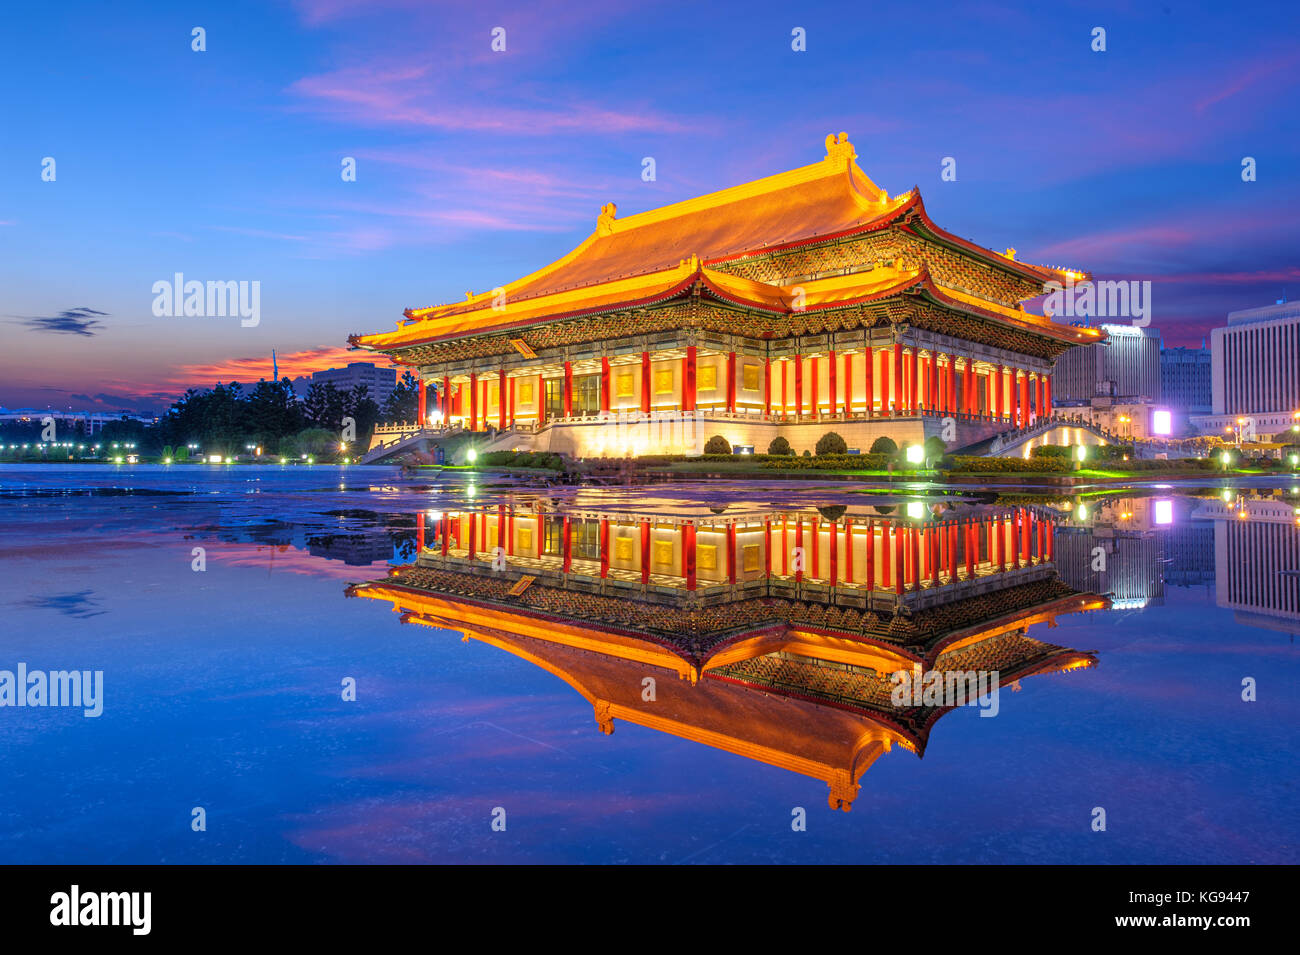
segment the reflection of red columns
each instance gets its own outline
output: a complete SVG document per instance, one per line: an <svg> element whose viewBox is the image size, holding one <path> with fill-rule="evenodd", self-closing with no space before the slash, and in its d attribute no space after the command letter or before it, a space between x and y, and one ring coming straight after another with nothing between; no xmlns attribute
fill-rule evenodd
<svg viewBox="0 0 1300 955"><path fill-rule="evenodd" d="M727 352L726 369L726 409L730 414L736 411L737 398L736 379L736 356L735 351Z"/></svg>
<svg viewBox="0 0 1300 955"><path fill-rule="evenodd" d="M417 554L423 551L425 547L425 516L423 511L418 511L417 516Z"/></svg>
<svg viewBox="0 0 1300 955"><path fill-rule="evenodd" d="M892 394L897 414L901 416L904 407L903 392L903 347L901 343L896 342L893 349L894 355L894 368Z"/></svg>
<svg viewBox="0 0 1300 955"><path fill-rule="evenodd" d="M642 351L641 356L641 394L640 407L642 413L649 414L651 409L651 392L652 388L650 355L648 351Z"/></svg>
<svg viewBox="0 0 1300 955"><path fill-rule="evenodd" d="M476 558L477 543L477 531L478 525L477 514L471 513L469 517L468 557L471 562Z"/></svg>
<svg viewBox="0 0 1300 955"><path fill-rule="evenodd" d="M641 520L640 525L640 550L641 560L640 567L642 584L647 584L649 580L651 561L651 529L649 520Z"/></svg>
<svg viewBox="0 0 1300 955"><path fill-rule="evenodd" d="M571 564L571 544L570 519L567 515L562 518L562 539L561 543L562 563L562 572L566 574L570 572Z"/></svg>
<svg viewBox="0 0 1300 955"><path fill-rule="evenodd" d="M608 413L611 409L611 373L609 360L607 356L602 356L601 360L600 397L600 410Z"/></svg>
<svg viewBox="0 0 1300 955"><path fill-rule="evenodd" d="M910 567L909 578L914 590L922 590L920 568L920 528L913 526L908 528L910 542Z"/></svg>
<svg viewBox="0 0 1300 955"><path fill-rule="evenodd" d="M865 581L869 590L875 590L875 525L869 522L866 531L866 554Z"/></svg>
<svg viewBox="0 0 1300 955"><path fill-rule="evenodd" d="M835 350L830 350L828 357L828 413L833 416L838 411L838 379L836 355Z"/></svg>
<svg viewBox="0 0 1300 955"><path fill-rule="evenodd" d="M514 528L514 509L511 505L507 518L506 545L508 556L514 556L514 543L515 539Z"/></svg>
<svg viewBox="0 0 1300 955"><path fill-rule="evenodd" d="M573 401L573 375L571 362L565 361L563 364L563 399L562 403L564 416L567 418L572 416Z"/></svg>
<svg viewBox="0 0 1300 955"><path fill-rule="evenodd" d="M545 519L542 513L539 511L535 519L534 546L534 553L527 556L536 556L540 557L543 551L544 541L544 523Z"/></svg>
<svg viewBox="0 0 1300 955"><path fill-rule="evenodd" d="M451 532L450 534L450 526L451 520L449 516L444 516L441 522L440 530L441 546L441 552L444 557L449 553Z"/></svg>
<svg viewBox="0 0 1300 955"><path fill-rule="evenodd" d="M1044 522L1040 519L1034 516L1034 520L1036 535L1036 553L1037 559L1040 564L1044 561Z"/></svg>
<svg viewBox="0 0 1300 955"><path fill-rule="evenodd" d="M820 525L819 518L813 518L811 532L811 549L812 553L811 566L812 578L816 580L821 579L820 570Z"/></svg>
<svg viewBox="0 0 1300 955"><path fill-rule="evenodd" d="M927 526L924 530L927 567L931 581L931 586L937 587L940 581L939 577L941 561L940 550L942 543L941 533L938 528Z"/></svg>
<svg viewBox="0 0 1300 955"><path fill-rule="evenodd" d="M497 510L498 510L497 519L497 547L503 549L505 544L505 504L499 504Z"/></svg>
<svg viewBox="0 0 1300 955"><path fill-rule="evenodd" d="M828 525L829 551L829 585L834 588L838 582L838 532L837 525L833 522Z"/></svg>
<svg viewBox="0 0 1300 955"><path fill-rule="evenodd" d="M692 524L686 524L684 528L683 551L683 566L687 591L693 591L697 589L696 562L696 527Z"/></svg>
<svg viewBox="0 0 1300 955"><path fill-rule="evenodd" d="M900 525L895 525L893 529L895 556L895 593L901 595L904 591L905 565L904 567L905 528Z"/></svg>
<svg viewBox="0 0 1300 955"><path fill-rule="evenodd" d="M846 518L844 534L845 534L845 579L846 583L853 583L854 570L853 563L853 537L851 520Z"/></svg>
<svg viewBox="0 0 1300 955"><path fill-rule="evenodd" d="M781 533L782 555L782 576L788 576L789 572L789 563L790 549L788 537L788 520L783 517Z"/></svg>
<svg viewBox="0 0 1300 955"><path fill-rule="evenodd" d="M796 418L802 415L803 411L802 397L803 395L803 358L801 354L796 354L794 361L794 390L795 394L794 401L794 413Z"/></svg>
<svg viewBox="0 0 1300 955"><path fill-rule="evenodd" d="M1029 512L1022 509L1019 517L1021 533L1021 560L1026 565L1030 563L1030 552L1031 542L1029 516Z"/></svg>
<svg viewBox="0 0 1300 955"><path fill-rule="evenodd" d="M683 411L692 412L696 410L697 391L696 387L697 357L697 348L693 345L687 347L687 354L683 360L684 364L682 407Z"/></svg>
<svg viewBox="0 0 1300 955"><path fill-rule="evenodd" d="M865 351L864 384L866 411L867 417L872 417L874 413L874 384L873 380L874 364L874 354L869 344Z"/></svg>
<svg viewBox="0 0 1300 955"><path fill-rule="evenodd" d="M500 369L498 373L498 430L505 430L507 418L507 379L505 369Z"/></svg>
<svg viewBox="0 0 1300 955"><path fill-rule="evenodd" d="M996 533L996 547L998 568L1000 572L1005 571L1006 567L1006 529L1004 521L1000 517L993 520Z"/></svg>
<svg viewBox="0 0 1300 955"><path fill-rule="evenodd" d="M771 416L771 361L770 357L765 357L764 362L764 370L763 393L764 399L763 410L763 414L766 419Z"/></svg>
<svg viewBox="0 0 1300 955"><path fill-rule="evenodd" d="M727 559L727 576L729 584L735 584L737 580L736 539L736 530L734 524L728 524L726 535Z"/></svg>
<svg viewBox="0 0 1300 955"><path fill-rule="evenodd" d="M478 431L477 410L477 401L478 393L476 373L471 373L469 385L470 398L469 417L469 431Z"/></svg>
<svg viewBox="0 0 1300 955"><path fill-rule="evenodd" d="M765 577L770 579L772 571L771 552L772 545L771 524L770 520L764 520L764 569Z"/></svg>
<svg viewBox="0 0 1300 955"><path fill-rule="evenodd" d="M1053 555L1054 527L1055 525L1049 522L1045 527L1045 535L1046 559L1051 562Z"/></svg>
<svg viewBox="0 0 1300 955"><path fill-rule="evenodd" d="M600 576L607 579L610 564L609 541L609 523L607 519L601 518L599 525L599 543L600 565Z"/></svg>
<svg viewBox="0 0 1300 955"><path fill-rule="evenodd" d="M796 582L802 581L803 577L803 569L806 563L807 557L807 551L803 547L803 524L801 519L796 521L795 540L795 547L800 549L796 564L795 577Z"/></svg>
<svg viewBox="0 0 1300 955"><path fill-rule="evenodd" d="M970 580L975 578L975 557L978 546L977 525L972 521L967 524L966 542L966 578Z"/></svg>

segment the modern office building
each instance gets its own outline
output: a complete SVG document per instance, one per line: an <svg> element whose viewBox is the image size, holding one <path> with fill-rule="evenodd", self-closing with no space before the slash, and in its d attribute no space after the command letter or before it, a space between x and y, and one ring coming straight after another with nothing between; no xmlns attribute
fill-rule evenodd
<svg viewBox="0 0 1300 955"><path fill-rule="evenodd" d="M396 386L397 372L395 367L375 364L371 362L352 362L342 368L331 368L311 374L310 383L332 384L339 391L350 391L359 384L368 387L370 397L382 408Z"/></svg>
<svg viewBox="0 0 1300 955"><path fill-rule="evenodd" d="M1161 400L1161 361L1159 332L1146 327L1107 324L1100 326L1107 336L1105 340L1068 350L1058 357L1052 375L1052 393L1057 403L1086 402L1099 398L1157 402Z"/></svg>
<svg viewBox="0 0 1300 955"><path fill-rule="evenodd" d="M1160 354L1160 400L1162 404L1185 415L1197 414L1204 415L1212 412L1212 354L1210 349L1203 345L1199 348L1175 347L1162 348Z"/></svg>
<svg viewBox="0 0 1300 955"><path fill-rule="evenodd" d="M945 430L954 447L980 441L1051 414L1049 371L1061 352L1105 337L1100 330L1064 325L1025 310L1023 303L1042 294L1048 284L1089 278L1085 273L1019 262L1013 249L992 252L942 229L930 219L916 190L891 197L856 165L854 148L844 134L826 137L826 156L815 164L623 219L611 203L602 209L594 232L570 254L532 274L456 303L407 311L393 331L351 337L352 344L411 367L436 394L433 408L421 388L419 418L473 431L506 431L510 447L588 456L696 452L715 433L734 445L764 449L778 435L803 452L833 427L853 447L867 448L880 435L908 444Z"/></svg>
<svg viewBox="0 0 1300 955"><path fill-rule="evenodd" d="M1226 327L1214 329L1211 336L1212 366L1212 413L1196 422L1207 432L1217 433L1228 427L1240 426L1251 436L1262 440L1291 428L1300 409L1300 303L1280 302L1275 305L1230 312Z"/></svg>

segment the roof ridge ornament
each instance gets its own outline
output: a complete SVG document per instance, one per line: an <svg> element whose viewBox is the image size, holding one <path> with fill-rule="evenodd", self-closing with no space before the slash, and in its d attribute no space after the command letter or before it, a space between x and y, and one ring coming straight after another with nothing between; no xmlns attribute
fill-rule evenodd
<svg viewBox="0 0 1300 955"><path fill-rule="evenodd" d="M839 132L838 137L833 132L826 136L825 143L827 152L826 161L842 163L846 165L856 159L856 153L853 146L848 140L847 132Z"/></svg>
<svg viewBox="0 0 1300 955"><path fill-rule="evenodd" d="M615 203L611 202L601 207L600 213L597 220L597 234L603 236L612 234L617 211Z"/></svg>

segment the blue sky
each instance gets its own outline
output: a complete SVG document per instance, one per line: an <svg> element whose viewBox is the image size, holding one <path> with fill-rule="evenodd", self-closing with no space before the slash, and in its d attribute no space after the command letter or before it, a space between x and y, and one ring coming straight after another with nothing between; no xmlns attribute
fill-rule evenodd
<svg viewBox="0 0 1300 955"><path fill-rule="evenodd" d="M1153 281L1153 323L1172 344L1194 344L1230 310L1300 296L1296 100L1300 80L1299 17L1287 4L959 4L874 9L858 4L495 4L447 4L305 0L297 3L89 4L15 8L0 36L0 329L0 405L153 407L188 386L267 375L272 347L291 373L338 362L348 333L389 328L405 308L441 303L509 281L565 253L591 232L600 205L613 200L623 215L819 160L826 132L848 131L863 169L893 195L917 185L939 225L997 250L1014 245L1022 259ZM221 318L155 318L151 286L179 272L192 279L260 281L262 316L255 329ZM342 157L357 158L357 182L341 180ZM940 161L956 158L957 182L940 181ZM792 28L807 30L807 52L791 51ZM493 27L506 28L506 52L490 50ZM1242 182L1241 160L1256 159L1258 180ZM656 182L641 181L644 156L656 158ZM55 158L57 180L41 181L42 158ZM206 52L191 51L193 27L206 30ZM1106 29L1106 52L1090 49L1095 26Z"/></svg>

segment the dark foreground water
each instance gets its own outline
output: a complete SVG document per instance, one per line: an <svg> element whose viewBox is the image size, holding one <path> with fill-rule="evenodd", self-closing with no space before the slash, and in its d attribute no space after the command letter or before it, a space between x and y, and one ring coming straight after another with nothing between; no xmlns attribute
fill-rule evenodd
<svg viewBox="0 0 1300 955"><path fill-rule="evenodd" d="M851 813L828 810L824 782L623 720L611 737L598 732L590 704L554 675L494 646L425 627L405 626L379 601L344 599L345 584L384 577L390 560L410 560L417 514L516 499L530 493L406 481L383 469L0 468L0 670L103 670L102 716L65 708L0 707L0 862L959 862L1268 863L1300 861L1295 731L1300 727L1296 525L1293 488L1171 488L1058 500L1057 557L1072 586L1111 593L1114 606L1032 628L1029 636L1097 655L1095 668L1026 678L992 720L960 707L936 723L923 759L897 747L869 768ZM686 487L552 494L555 507L626 508L653 498L662 508L717 503L835 504L851 488L806 484L782 488ZM1104 576L1091 568L1098 546L1109 556ZM790 826L795 807L806 808L806 832ZM356 702L341 699L344 679L356 680ZM491 828L495 808L506 810L506 831ZM196 806L206 813L206 832L191 828ZM1248 677L1258 686L1254 703L1241 698ZM1097 807L1105 809L1106 831L1092 829ZM207 569L194 570L195 548L202 548Z"/></svg>

